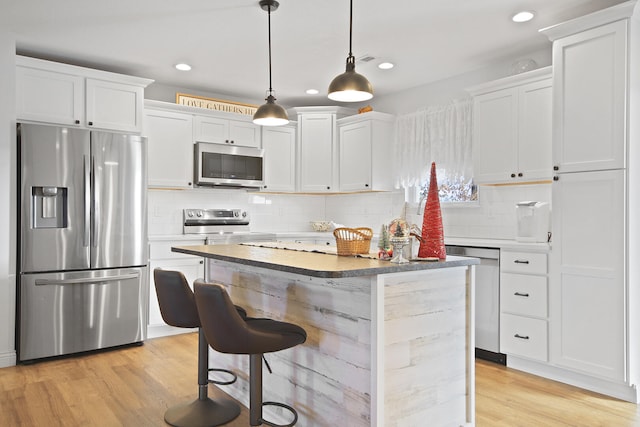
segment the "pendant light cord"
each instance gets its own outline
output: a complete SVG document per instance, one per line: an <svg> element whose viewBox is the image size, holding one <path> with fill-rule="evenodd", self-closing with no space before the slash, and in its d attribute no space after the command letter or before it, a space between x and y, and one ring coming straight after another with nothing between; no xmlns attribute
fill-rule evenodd
<svg viewBox="0 0 640 427"><path fill-rule="evenodd" d="M352 24L353 18L353 0L350 0L350 22L349 49L349 57L352 57L352 32L353 22Z"/></svg>
<svg viewBox="0 0 640 427"><path fill-rule="evenodd" d="M269 57L269 92L270 96L273 92L272 87L272 71L271 50L271 31L270 20L271 4L269 4L268 7L268 35Z"/></svg>

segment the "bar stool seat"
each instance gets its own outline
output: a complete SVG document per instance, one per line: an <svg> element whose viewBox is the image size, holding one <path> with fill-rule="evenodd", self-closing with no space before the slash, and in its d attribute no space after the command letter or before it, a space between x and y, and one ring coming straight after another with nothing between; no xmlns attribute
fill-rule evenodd
<svg viewBox="0 0 640 427"><path fill-rule="evenodd" d="M274 402L263 402L262 395L262 361L264 353L270 353L293 347L306 342L307 335L304 329L295 324L267 319L242 318L235 309L228 294L222 285L195 280L194 285L194 291L202 328L209 344L214 350L222 353L250 355L250 426L257 426L263 424L276 427L290 427L296 424L298 415L294 408L286 404ZM262 415L262 405L275 405L289 410L294 416L293 421L285 426L280 426L264 419Z"/></svg>
<svg viewBox="0 0 640 427"><path fill-rule="evenodd" d="M199 339L198 344L198 399L173 406L167 409L164 416L165 422L176 427L211 427L226 424L240 415L240 406L234 401L230 399L219 399L213 400L208 397L208 383L212 382L220 385L231 384L238 378L231 371L220 369L208 369L208 345L200 323L194 294L183 274L177 271L164 270L157 268L154 272L154 280L161 313L164 321L171 326L186 328L198 328ZM210 371L223 372L232 376L231 381L212 381L207 378ZM233 306L237 315L242 318L246 318L246 311L240 307Z"/></svg>

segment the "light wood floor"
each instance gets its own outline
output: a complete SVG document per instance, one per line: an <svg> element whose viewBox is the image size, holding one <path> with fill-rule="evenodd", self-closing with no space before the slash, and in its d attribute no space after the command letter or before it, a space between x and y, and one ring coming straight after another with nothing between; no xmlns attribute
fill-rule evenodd
<svg viewBox="0 0 640 427"><path fill-rule="evenodd" d="M151 340L141 346L0 369L0 426L67 426L164 426L163 413L169 405L197 398L196 370L197 334L185 334L176 336ZM557 383L545 380L487 362L478 361L476 379L477 427L514 426L531 427L558 426L591 426L618 427L640 426L640 411L638 406ZM247 411L243 410L239 418L230 423L229 427L245 427L249 425ZM209 387L211 397L223 395L215 387ZM264 385L268 385L267 373Z"/></svg>

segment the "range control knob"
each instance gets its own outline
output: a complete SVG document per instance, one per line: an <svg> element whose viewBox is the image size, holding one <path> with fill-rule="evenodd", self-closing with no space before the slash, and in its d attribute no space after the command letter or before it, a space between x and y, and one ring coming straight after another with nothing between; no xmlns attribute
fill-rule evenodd
<svg viewBox="0 0 640 427"><path fill-rule="evenodd" d="M193 217L194 215L193 211L187 211L187 216L189 217Z"/></svg>
<svg viewBox="0 0 640 427"><path fill-rule="evenodd" d="M245 218L247 217L247 212L245 211L242 212L242 217Z"/></svg>
<svg viewBox="0 0 640 427"><path fill-rule="evenodd" d="M196 215L197 217L201 217L203 216L203 212L201 211L197 211Z"/></svg>

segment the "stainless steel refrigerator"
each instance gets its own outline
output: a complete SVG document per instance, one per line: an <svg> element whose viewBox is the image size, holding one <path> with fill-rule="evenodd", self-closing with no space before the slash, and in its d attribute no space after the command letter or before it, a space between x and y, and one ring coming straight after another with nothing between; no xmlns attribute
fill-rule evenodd
<svg viewBox="0 0 640 427"><path fill-rule="evenodd" d="M140 342L145 339L148 307L146 196L146 139L138 136L34 124L19 124L17 133L19 160L18 219L19 227L18 266L17 349L19 362Z"/></svg>

